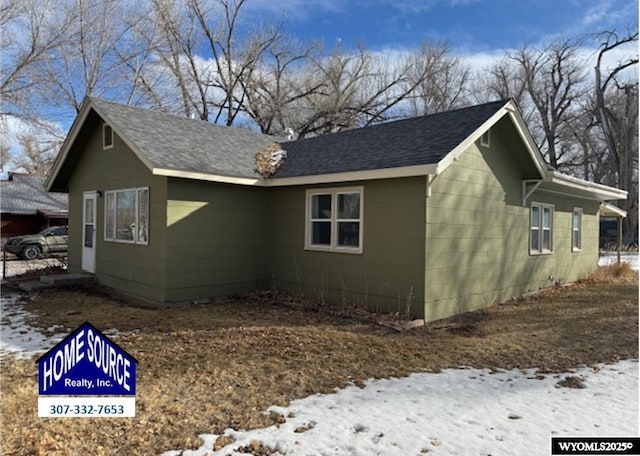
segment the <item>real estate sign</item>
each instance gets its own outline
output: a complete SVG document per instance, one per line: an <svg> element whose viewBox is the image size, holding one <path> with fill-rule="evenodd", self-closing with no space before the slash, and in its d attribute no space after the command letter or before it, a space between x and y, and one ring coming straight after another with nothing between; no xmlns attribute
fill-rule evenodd
<svg viewBox="0 0 640 456"><path fill-rule="evenodd" d="M136 371L137 360L89 323L85 322L37 360L39 389L38 416L46 417L135 417Z"/></svg>

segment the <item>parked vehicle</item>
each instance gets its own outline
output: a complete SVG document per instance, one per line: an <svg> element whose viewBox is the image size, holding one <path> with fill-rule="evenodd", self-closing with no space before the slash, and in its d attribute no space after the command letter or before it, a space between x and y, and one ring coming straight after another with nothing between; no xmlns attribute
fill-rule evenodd
<svg viewBox="0 0 640 456"><path fill-rule="evenodd" d="M5 251L16 255L22 259L28 260L62 254L66 254L68 249L68 226L56 226L45 229L38 234L18 236L9 238L4 247Z"/></svg>

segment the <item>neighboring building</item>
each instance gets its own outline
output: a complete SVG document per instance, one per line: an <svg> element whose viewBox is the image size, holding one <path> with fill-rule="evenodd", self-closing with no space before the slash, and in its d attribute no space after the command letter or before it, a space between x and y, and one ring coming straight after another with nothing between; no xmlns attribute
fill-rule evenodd
<svg viewBox="0 0 640 456"><path fill-rule="evenodd" d="M66 225L68 218L68 195L64 193L48 193L45 187L45 177L25 174L9 173L8 180L0 180L0 212L1 234L3 239L14 236L38 233L42 229L52 226Z"/></svg>
<svg viewBox="0 0 640 456"><path fill-rule="evenodd" d="M382 312L410 312L414 318L437 319L478 308L560 282L570 282L595 269L598 256L598 221L602 203L626 198L626 192L564 175L546 166L514 102L506 100L433 115L401 120L309 139L291 141L90 98L86 100L64 144L47 183L49 190L70 193L69 270L94 272L100 282L138 296L162 302L177 302L260 289L286 290L329 301L354 303ZM267 156L267 170L263 169L265 151L276 152Z"/></svg>

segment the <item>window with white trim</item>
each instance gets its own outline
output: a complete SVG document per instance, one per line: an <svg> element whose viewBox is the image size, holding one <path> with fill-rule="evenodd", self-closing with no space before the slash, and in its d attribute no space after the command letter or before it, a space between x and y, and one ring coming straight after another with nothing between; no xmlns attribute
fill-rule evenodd
<svg viewBox="0 0 640 456"><path fill-rule="evenodd" d="M572 223L572 251L580 251L581 249L582 228L583 208L574 208L573 212Z"/></svg>
<svg viewBox="0 0 640 456"><path fill-rule="evenodd" d="M554 209L553 205L542 204L538 203L532 203L530 210L530 254L552 253L553 249L553 217Z"/></svg>
<svg viewBox="0 0 640 456"><path fill-rule="evenodd" d="M112 127L106 123L104 123L103 126L103 150L105 150L113 148L114 142L114 133Z"/></svg>
<svg viewBox="0 0 640 456"><path fill-rule="evenodd" d="M362 253L363 187L358 187L314 190L307 190L306 201L306 208L307 220L305 232L305 248L314 250L335 251L358 253Z"/></svg>
<svg viewBox="0 0 640 456"><path fill-rule="evenodd" d="M149 188L133 188L129 189L114 190L105 192L105 220L104 237L105 241L119 242L126 243L148 245L149 196Z"/></svg>

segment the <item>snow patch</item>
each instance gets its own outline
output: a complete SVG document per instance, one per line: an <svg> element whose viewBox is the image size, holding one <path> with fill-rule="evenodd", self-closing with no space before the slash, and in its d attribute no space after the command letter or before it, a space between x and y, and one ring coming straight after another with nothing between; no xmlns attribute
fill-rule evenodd
<svg viewBox="0 0 640 456"><path fill-rule="evenodd" d="M627 360L615 364L576 369L569 374L538 374L534 371L517 370L494 373L486 369L447 369L438 374L428 373L413 374L408 377L368 381L364 388L351 386L328 395L317 394L291 403L290 407L270 407L267 412L276 412L288 418L282 425L248 431L226 430L224 434L235 438L235 442L220 450L212 451L217 435L201 435L203 445L195 450L165 452L164 456L242 455L235 450L256 441L282 455L360 455L383 454L393 455L416 454L444 455L473 453L479 455L548 454L551 436L628 436L638 434L638 361ZM561 388L556 384L568 375L584 378L585 389ZM305 433L295 431L306 427Z"/></svg>
<svg viewBox="0 0 640 456"><path fill-rule="evenodd" d="M11 355L19 359L28 359L35 355L40 354L48 350L63 339L68 334L53 332L63 328L57 325L47 329L54 334L48 335L29 325L27 321L32 315L23 307L20 296L3 294L0 298L1 314L0 337L0 357Z"/></svg>
<svg viewBox="0 0 640 456"><path fill-rule="evenodd" d="M624 262L630 263L632 269L637 271L640 270L639 253L630 253L626 252L621 254L621 261ZM605 266L617 263L617 253L606 252L600 255L598 262L598 266Z"/></svg>

